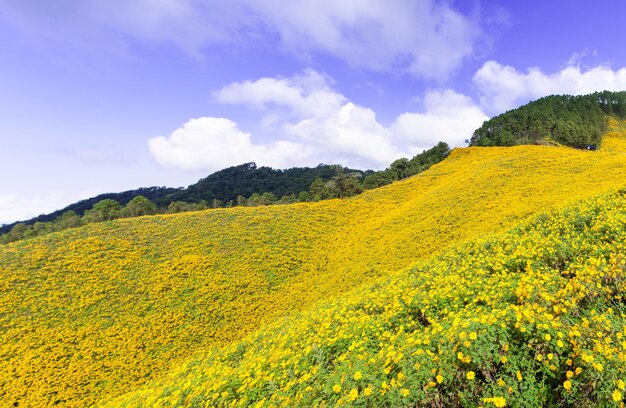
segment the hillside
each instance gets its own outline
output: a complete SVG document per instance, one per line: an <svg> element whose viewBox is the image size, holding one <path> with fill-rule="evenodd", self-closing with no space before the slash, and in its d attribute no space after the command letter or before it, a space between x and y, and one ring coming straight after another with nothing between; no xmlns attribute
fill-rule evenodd
<svg viewBox="0 0 626 408"><path fill-rule="evenodd" d="M471 406L619 406L625 390L626 330L626 307L623 296L626 285L626 189L556 212L545 214L507 233L459 246L438 257L343 295L340 299L326 303L307 312L277 322L236 343L180 365L166 379L112 402L109 406L249 406L257 403L270 406Z"/></svg>
<svg viewBox="0 0 626 408"><path fill-rule="evenodd" d="M544 97L485 121L482 126L475 131L469 144L473 146L510 146L524 144L557 144L584 149L594 149L601 144L603 135L607 129L609 118L626 119L626 92L614 92L604 91L585 95L553 95Z"/></svg>
<svg viewBox="0 0 626 408"><path fill-rule="evenodd" d="M238 196L250 197L254 193L261 194L268 192L279 198L286 195L297 194L303 191L308 191L311 185L317 177L327 182L337 175L337 166L321 164L315 168L301 167L296 167L284 170L267 167L257 167L255 163L247 163L217 171L185 188L157 187L142 188L115 193L106 193L71 204L60 210L38 216L23 222L28 225L38 222L50 222L69 210L82 215L100 201L107 199L114 200L123 205L140 195L148 199L161 208L165 208L174 201L181 201L191 203L197 203L204 201L210 203L215 199L225 204L231 201L236 202ZM8 233L16 223L0 226L0 234ZM344 171L348 173L357 172L363 175L369 175L373 171L364 171L345 168Z"/></svg>
<svg viewBox="0 0 626 408"><path fill-rule="evenodd" d="M331 301L352 290L432 257L455 245L511 228L530 216L622 188L626 175L626 148L623 124L612 123L612 131L604 137L605 150L588 152L559 147L529 146L455 149L447 159L417 176L346 199L271 207L220 209L202 212L134 218L86 226L0 247L0 270L3 295L0 299L0 354L0 396L7 404L85 406L129 393L212 348L226 346L292 312L313 308L319 302ZM175 384L179 398L187 395ZM235 354L237 359L245 354L245 348Z"/></svg>

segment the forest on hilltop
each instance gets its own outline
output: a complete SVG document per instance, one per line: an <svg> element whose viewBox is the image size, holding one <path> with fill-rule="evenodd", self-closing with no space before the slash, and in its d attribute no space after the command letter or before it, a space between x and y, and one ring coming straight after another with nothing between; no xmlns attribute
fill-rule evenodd
<svg viewBox="0 0 626 408"><path fill-rule="evenodd" d="M524 144L550 143L585 149L596 149L600 144L603 135L607 129L607 122L609 115L620 119L626 117L626 92L616 92L604 91L585 95L574 96L570 95L553 95L545 97L504 113L484 122L482 126L475 131L470 141L470 146L510 146Z"/></svg>

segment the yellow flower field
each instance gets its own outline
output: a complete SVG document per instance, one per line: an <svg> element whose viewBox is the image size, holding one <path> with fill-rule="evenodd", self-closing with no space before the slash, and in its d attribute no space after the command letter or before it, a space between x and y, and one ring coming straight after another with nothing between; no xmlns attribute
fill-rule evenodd
<svg viewBox="0 0 626 408"><path fill-rule="evenodd" d="M172 371L176 377L181 363L193 361L203 371L200 355L220 356L221 347L230 347L245 337L282 317L296 326L303 323L292 314L309 309L322 315L356 287L367 287L405 269L443 252L449 247L511 228L530 216L620 189L626 179L626 148L623 125L614 123L599 153L544 146L456 149L447 160L412 178L348 199L270 207L236 208L118 220L0 246L0 405L5 406L88 406L129 393ZM364 383L373 375L366 360L361 369L329 377L322 394L330 393L343 401L357 403L364 396L398 395L398 401L426 398L405 380L388 376L407 353L394 348L385 351L384 359L390 371L383 383ZM498 314L490 314L468 331L460 345L480 343L489 321L519 316L504 305ZM536 280L552 281L540 271L519 277L519 299L539 297ZM429 365L428 391L447 386L457 377L441 365ZM241 382L236 390L225 380L210 384L225 402L244 394L255 384ZM502 281L475 292L485 305L492 304L498 292L511 289ZM212 400L216 395L190 395L183 384L172 389L171 401ZM299 390L303 402L308 391L295 386L322 374L292 372L288 390ZM610 369L609 361L598 360L594 351L590 364L571 366L584 369ZM557 366L555 349L538 348L543 363ZM544 313L543 309L522 310L520 327ZM336 322L319 320L318 336L334 333ZM407 296L429 303L437 300L414 295L428 292L430 286L416 287ZM464 381L480 387L486 374L475 368L472 381L462 374ZM214 370L226 370L225 378L237 375L236 369L221 361ZM382 334L381 342L395 345L399 331ZM449 295L461 302L468 288L456 287ZM307 359L320 352L322 343L311 343ZM392 307L404 298L379 294ZM448 288L444 276L423 278ZM429 315L418 314L410 318L422 325ZM552 343L567 341L548 329ZM348 341L336 333L337 351ZM531 382L532 376L520 366L516 371ZM378 296L376 290L367 289L364 299ZM482 398L508 398L495 392ZM595 325L594 316L589 316L589 328ZM362 379L354 379L355 371L361 371ZM283 387L271 378L262 380ZM370 313L387 313L374 307ZM196 377L186 376L191 386ZM578 386L572 377L572 391Z"/></svg>
<svg viewBox="0 0 626 408"><path fill-rule="evenodd" d="M421 262L409 271L400 271L311 310L278 321L237 342L180 366L159 382L111 402L111 406L331 406L342 405L369 406L534 406L620 406L626 377L626 217L626 189L559 212L543 215L508 233L458 246L429 261Z"/></svg>

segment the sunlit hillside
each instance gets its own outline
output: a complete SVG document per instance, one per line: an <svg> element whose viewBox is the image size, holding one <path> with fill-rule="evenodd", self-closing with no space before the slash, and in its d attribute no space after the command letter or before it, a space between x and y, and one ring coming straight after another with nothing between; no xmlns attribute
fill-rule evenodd
<svg viewBox="0 0 626 408"><path fill-rule="evenodd" d="M544 146L457 149L444 161L418 176L349 199L283 206L228 209L131 219L92 225L0 247L0 356L0 402L7 405L40 406L50 405L85 406L132 391L216 346L225 346L289 313L310 308L317 302L335 299L347 292L425 260L455 244L476 239L508 229L529 216L622 188L626 179L626 146L623 127L614 123L601 151L591 152ZM342 393L348 387L341 381L337 397L353 398ZM213 375L232 375L217 365Z"/></svg>
<svg viewBox="0 0 626 408"><path fill-rule="evenodd" d="M544 214L511 232L464 244L437 257L353 291L313 309L269 325L241 341L179 366L161 381L111 402L110 406L330 406L378 406L471 407L620 406L626 388L626 301L626 189L581 203L564 211Z"/></svg>

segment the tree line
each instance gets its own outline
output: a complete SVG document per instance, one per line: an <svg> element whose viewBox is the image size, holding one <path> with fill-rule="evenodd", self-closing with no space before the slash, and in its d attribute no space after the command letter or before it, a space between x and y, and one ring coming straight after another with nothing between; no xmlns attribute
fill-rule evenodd
<svg viewBox="0 0 626 408"><path fill-rule="evenodd" d="M255 191L248 195L239 194L234 197L227 195L228 200L222 200L214 194L202 195L199 191L220 180L232 178L210 176L194 185L195 195L188 196L198 201L176 200L177 195L182 189L154 188L139 189L134 191L148 192L148 196L156 196L158 200L153 200L143 195L135 195L124 203L114 199L115 193L106 195L80 214L73 209L68 209L48 221L21 222L13 224L9 230L0 236L0 244L7 243L93 223L147 215L174 213L203 210L213 208L227 208L237 206L261 206L287 204L299 202L312 202L335 198L341 199L354 196L366 190L383 186L419 173L442 160L449 154L451 148L445 143L440 141L436 146L417 155L410 159L403 158L395 161L386 169L381 171L362 171L346 168L339 165L320 165L314 179L300 191L279 196L273 191L288 191L283 183L283 190L279 188L261 193ZM243 174L257 170L255 163L248 163L222 170L218 176ZM282 174L286 172L262 167L261 179L266 180L269 186L268 174ZM306 168L296 168L287 170L305 180ZM120 197L127 198L130 192L123 192ZM163 199L162 193L169 197L169 202ZM83 207L86 200L79 203ZM275 185L282 184L276 181ZM233 190L232 186L227 188Z"/></svg>
<svg viewBox="0 0 626 408"><path fill-rule="evenodd" d="M616 92L604 91L590 94L577 96L567 95L553 95L542 98L510 111L504 113L484 122L482 126L475 131L469 144L473 146L509 146L525 144L536 144L551 143L584 149L595 149L600 143L603 135L607 129L609 116L620 118L626 118L626 92Z"/></svg>

